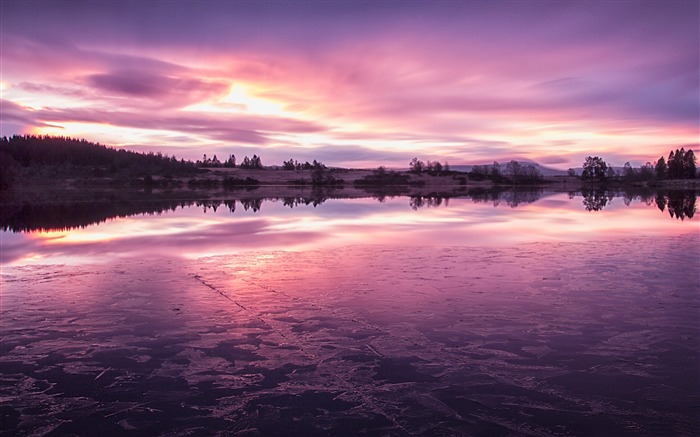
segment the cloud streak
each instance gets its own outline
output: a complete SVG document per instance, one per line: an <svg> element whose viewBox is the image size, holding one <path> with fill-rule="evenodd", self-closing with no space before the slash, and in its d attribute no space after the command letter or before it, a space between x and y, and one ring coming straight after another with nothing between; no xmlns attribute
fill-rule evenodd
<svg viewBox="0 0 700 437"><path fill-rule="evenodd" d="M699 106L698 4L694 2L462 2L367 2L360 8L352 2L198 2L196 6L174 2L123 3L106 1L89 4L42 3L39 9L17 1L7 5L2 16L3 96L9 110L2 128L45 133L48 125L62 126L66 133L105 142L95 132L119 127L139 134L139 140L124 138L123 144L134 142L191 137L191 149L208 144L213 149L237 145L257 148L261 155L288 155L311 149L338 161L329 164L357 163L383 155L392 160L418 154L466 162L494 153L493 159L521 156L569 166L578 165L587 152L636 159L661 153L660 144L690 144L697 149ZM31 18L34 27L20 25ZM79 30L69 23L82 22Z"/></svg>

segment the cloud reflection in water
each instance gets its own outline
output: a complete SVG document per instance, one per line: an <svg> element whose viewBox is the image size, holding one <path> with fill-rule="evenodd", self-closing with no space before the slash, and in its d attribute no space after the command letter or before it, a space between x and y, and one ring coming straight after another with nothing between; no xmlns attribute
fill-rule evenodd
<svg viewBox="0 0 700 437"><path fill-rule="evenodd" d="M467 198L451 198L448 205L415 209L415 200L410 203L406 197L390 198L381 203L369 198L355 199L332 199L316 207L302 205L292 209L279 202L265 202L260 211L225 208L212 208L190 205L154 215L130 216L72 230L36 231L15 234L3 232L2 262L6 264L49 263L81 263L120 257L160 256L191 257L211 256L260 249L293 251L354 245L421 246L476 246L548 241L582 241L604 238L625 238L643 235L672 235L689 232L697 228L698 219L670 220L654 206L636 200L625 206L622 199L611 199L611 208L590 213L584 209L578 197L571 198L565 193L549 193L540 200L512 207L507 201L480 202Z"/></svg>

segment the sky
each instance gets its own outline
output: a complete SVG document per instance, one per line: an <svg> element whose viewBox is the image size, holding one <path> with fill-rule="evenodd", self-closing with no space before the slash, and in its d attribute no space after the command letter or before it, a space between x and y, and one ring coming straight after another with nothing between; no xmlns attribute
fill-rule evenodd
<svg viewBox="0 0 700 437"><path fill-rule="evenodd" d="M1 134L49 134L84 138L112 146L198 159L205 154L221 157L261 155L264 165L281 164L284 159L319 160L329 165L352 167L406 167L411 158L445 161L452 165L529 160L556 168L580 167L586 156L597 155L616 166L628 161L637 166L683 146L700 152L700 2L696 1L350 1L24 1L0 0Z"/></svg>

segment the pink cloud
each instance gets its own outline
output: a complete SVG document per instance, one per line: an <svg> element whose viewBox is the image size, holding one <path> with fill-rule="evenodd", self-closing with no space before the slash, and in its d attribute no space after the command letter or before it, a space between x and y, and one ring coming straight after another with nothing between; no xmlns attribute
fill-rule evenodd
<svg viewBox="0 0 700 437"><path fill-rule="evenodd" d="M396 4L369 4L358 10L339 3L286 5L217 4L216 12L196 7L185 8L175 3L134 5L124 8L105 2L90 8L46 6L40 14L15 3L6 9L2 22L3 75L11 85L4 99L14 102L15 125L50 122L60 125L76 121L107 124L151 131L166 130L181 138L196 134L198 141L226 142L276 148L271 154L302 147L325 150L338 147L337 157L354 148L360 156L373 146L396 158L422 153L453 159L476 159L492 152L494 160L517 155L556 161L557 157L578 156L583 147L635 158L652 150L651 134L658 138L656 142L691 143L698 137L698 36L697 5L682 1L662 6L607 2L582 4L447 2L428 6L415 2ZM192 104L217 102L236 83L246 84L255 97L276 101L287 113L283 116L245 115L246 105L220 107L223 113L177 111ZM33 12L37 24L31 31L19 24ZM34 112L20 111L28 100L45 109ZM85 23L79 32L68 24L67 17ZM629 148L642 137L645 144ZM112 27L118 15L120 28ZM71 102L57 103L59 96Z"/></svg>
<svg viewBox="0 0 700 437"><path fill-rule="evenodd" d="M277 133L304 133L321 132L326 129L321 125L282 117L219 114L181 113L170 112L144 117L142 113L104 110L91 108L77 109L58 109L48 108L31 112L32 118L35 122L50 122L58 125L75 122L102 124L149 130L168 130L176 132L205 135L211 138L223 141L245 142L255 144L263 144L269 142L270 135Z"/></svg>

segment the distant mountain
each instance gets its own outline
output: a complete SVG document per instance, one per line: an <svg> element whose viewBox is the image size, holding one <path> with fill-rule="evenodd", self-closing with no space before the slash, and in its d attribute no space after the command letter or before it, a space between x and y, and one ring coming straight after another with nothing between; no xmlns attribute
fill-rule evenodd
<svg viewBox="0 0 700 437"><path fill-rule="evenodd" d="M528 161L518 161L519 164L523 166L527 165L531 165L535 167L543 176L563 176L567 175L567 171L563 170L560 170L544 166L534 162ZM462 165L450 165L450 169L455 171L468 172L476 165L491 165L492 163L486 164ZM500 162L502 171L506 170L505 169L506 163L511 161L504 162ZM578 172L580 175L580 170Z"/></svg>

